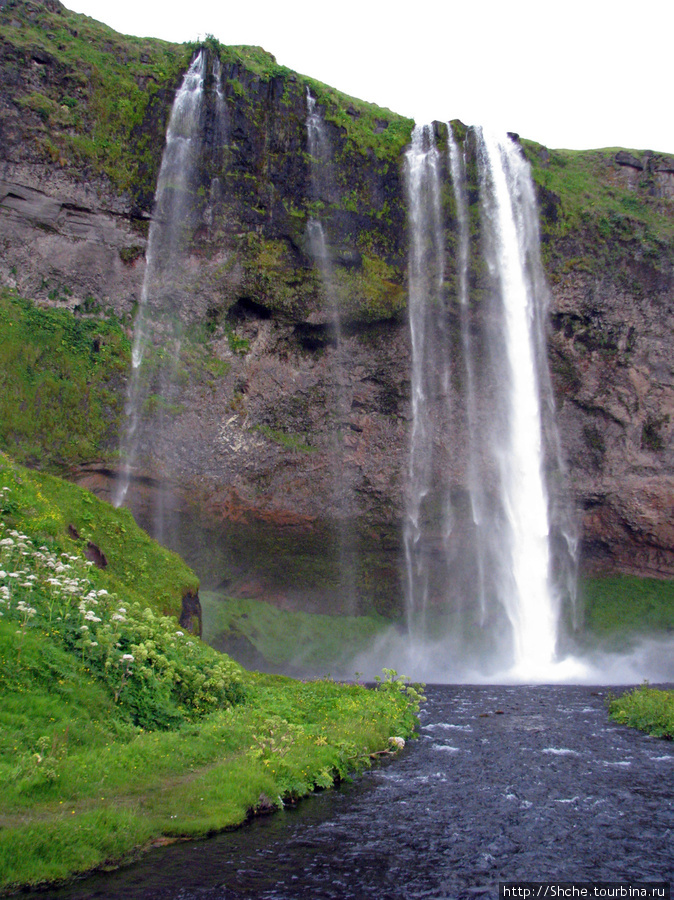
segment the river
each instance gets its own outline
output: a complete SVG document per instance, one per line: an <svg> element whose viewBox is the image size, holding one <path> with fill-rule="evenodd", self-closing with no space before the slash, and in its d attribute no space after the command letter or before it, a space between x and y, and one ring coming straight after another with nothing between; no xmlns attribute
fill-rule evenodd
<svg viewBox="0 0 674 900"><path fill-rule="evenodd" d="M419 739L409 743L400 757L335 790L318 794L293 808L255 821L245 828L203 841L156 849L133 866L94 876L48 895L56 900L120 898L127 900L375 900L438 900L442 898L497 898L499 881L672 882L674 873L674 746L608 720L605 704L610 688L579 686L444 686L428 686Z"/></svg>

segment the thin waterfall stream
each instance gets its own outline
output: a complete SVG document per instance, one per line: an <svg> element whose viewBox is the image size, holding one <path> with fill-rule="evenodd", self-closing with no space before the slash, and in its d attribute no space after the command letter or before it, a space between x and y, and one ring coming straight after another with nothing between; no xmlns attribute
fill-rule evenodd
<svg viewBox="0 0 674 900"><path fill-rule="evenodd" d="M134 326L131 375L127 389L126 424L121 441L122 464L113 499L115 507L122 505L126 499L142 442L149 440L145 423L146 406L152 390L149 373L142 367L152 341L153 332L162 327L165 344L174 345L167 364L159 364L162 395L159 406L169 401L171 376L167 368L176 357L176 348L180 340L179 293L184 250L194 213L195 175L199 149L200 124L204 87L206 55L201 50L192 62L175 97L166 136L166 144L159 173L146 253L146 265L140 302Z"/></svg>
<svg viewBox="0 0 674 900"><path fill-rule="evenodd" d="M307 236L310 253L318 269L333 343L330 355L330 377L331 411L333 420L332 435L332 450L335 460L332 490L337 519L335 526L338 560L340 602L344 612L353 615L357 610L354 537L351 522L354 515L353 477L345 464L344 431L347 427L350 403L345 386L347 359L340 307L340 298L334 263L329 249L326 229L318 216L312 213L307 222ZM312 202L321 205L329 201L331 190L331 149L325 126L318 109L316 99L307 87L306 97L307 103L306 129L310 162L311 188Z"/></svg>

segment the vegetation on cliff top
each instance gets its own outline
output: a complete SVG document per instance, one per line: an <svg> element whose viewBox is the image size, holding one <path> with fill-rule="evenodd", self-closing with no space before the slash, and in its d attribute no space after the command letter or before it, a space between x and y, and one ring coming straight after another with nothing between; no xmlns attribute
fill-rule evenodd
<svg viewBox="0 0 674 900"><path fill-rule="evenodd" d="M13 84L14 115L3 109L4 126L14 125L17 110L23 118L22 126L46 158L59 165L85 166L108 176L117 189L151 202L162 150L171 93L190 59L191 47L119 35L114 30L86 16L73 13L54 0L42 3L31 0L9 0L0 11L0 53L4 77Z"/></svg>
<svg viewBox="0 0 674 900"><path fill-rule="evenodd" d="M674 260L674 201L657 179L666 180L674 167L674 159L660 154L621 151L617 148L582 151L549 150L532 141L523 141L522 146L532 166L532 174L539 187L543 248L543 255L551 277L557 278L571 271L594 273L610 272L623 281L625 288L640 291L644 288L626 273L627 264L637 262L655 268L669 266Z"/></svg>
<svg viewBox="0 0 674 900"><path fill-rule="evenodd" d="M173 93L199 44L173 44L159 40L122 35L87 16L72 12L55 0L41 4L32 0L8 0L0 10L0 57L5 74L13 84L14 114L3 110L5 123L28 113L29 121L22 124L46 158L62 166L88 166L108 176L119 191L127 191L146 207L153 195ZM326 109L326 116L345 131L349 145L360 153L372 151L377 158L397 159L410 134L412 121L376 106L347 96L323 84L278 65L274 57L259 47L226 46L209 37L205 45L225 63L239 65L264 82L276 77L310 86Z"/></svg>
<svg viewBox="0 0 674 900"><path fill-rule="evenodd" d="M182 591L196 588L196 578L179 559L143 535L125 510L115 510L73 485L30 472L0 455L0 676L3 700L0 712L0 890L58 879L126 856L158 837L194 836L242 823L255 808L275 808L370 763L370 753L386 748L389 736L412 734L419 697L390 672L378 692L324 681L307 684L251 674L180 628L166 606L178 607ZM96 547L99 568L85 557L95 543Z"/></svg>

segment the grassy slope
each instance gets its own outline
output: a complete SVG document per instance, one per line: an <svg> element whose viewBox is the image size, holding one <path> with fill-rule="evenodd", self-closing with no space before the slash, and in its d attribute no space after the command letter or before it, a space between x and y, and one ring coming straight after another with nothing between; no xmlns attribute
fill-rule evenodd
<svg viewBox="0 0 674 900"><path fill-rule="evenodd" d="M0 691L0 889L58 879L125 856L159 836L192 836L241 823L258 804L274 806L307 793L369 763L369 753L383 749L392 734L410 735L414 727L413 701L392 681L376 692L327 680L308 684L246 673L224 656L180 631L174 618L161 615L178 607L184 588L196 588L196 579L179 558L155 544L136 527L127 511L113 509L76 486L21 468L2 455L0 459ZM104 571L88 565L81 554L89 537L103 549L110 563ZM78 529L80 541L68 536L70 523Z"/></svg>
<svg viewBox="0 0 674 900"><path fill-rule="evenodd" d="M30 118L36 142L47 158L62 165L86 165L108 176L117 189L138 195L152 189L160 162L163 138L169 106L162 95L174 89L198 45L194 44L174 44L155 39L122 35L96 20L61 7L58 12L23 0L9 0L0 11L0 43L4 44L5 65L19 67L36 51L52 58L62 74L59 82L45 85L44 91L33 91L15 96L14 101ZM380 160L397 160L411 133L412 121L375 105L347 96L332 88L277 64L273 56L257 46L223 46L210 37L205 44L226 63L239 65L263 81L288 76L309 86L326 109L328 118L345 129L351 149L364 154L371 152Z"/></svg>
<svg viewBox="0 0 674 900"><path fill-rule="evenodd" d="M79 317L68 311L38 307L8 290L0 290L0 448L22 463L57 470L94 458L100 458L105 448L111 446L118 432L121 409L120 389L129 367L130 349L128 338L118 322Z"/></svg>
<svg viewBox="0 0 674 900"><path fill-rule="evenodd" d="M600 275L611 271L622 287L637 291L641 288L625 271L626 263L640 262L657 268L674 259L674 200L660 196L653 175L645 170L633 190L626 185L625 169L616 162L617 148L581 151L547 150L533 141L522 141L524 151L531 164L534 179L547 193L542 196L542 229L544 262L553 281L569 272L577 271ZM553 199L554 213L546 214L549 199ZM636 158L644 157L639 151L631 151Z"/></svg>
<svg viewBox="0 0 674 900"><path fill-rule="evenodd" d="M10 528L29 529L32 533L45 536L58 551L83 555L87 542L91 541L104 553L108 564L106 569L95 571L97 587L113 592L121 586L135 600L143 600L160 614L179 616L184 593L198 589L198 579L177 555L161 547L137 526L127 509L116 510L87 491L55 477L30 471L14 464L5 454L0 454L0 478L2 485L9 488L0 502L3 523ZM79 536L78 540L72 537L69 526L73 526Z"/></svg>
<svg viewBox="0 0 674 900"><path fill-rule="evenodd" d="M161 94L172 90L189 61L192 47L120 35L108 27L86 16L71 12L63 7L56 13L43 5L10 0L0 12L0 42L7 69L19 72L36 53L51 59L59 77L44 83L41 90L22 91L14 97L37 148L48 159L60 165L86 166L109 177L118 190L151 196L161 157L165 127L166 104Z"/></svg>

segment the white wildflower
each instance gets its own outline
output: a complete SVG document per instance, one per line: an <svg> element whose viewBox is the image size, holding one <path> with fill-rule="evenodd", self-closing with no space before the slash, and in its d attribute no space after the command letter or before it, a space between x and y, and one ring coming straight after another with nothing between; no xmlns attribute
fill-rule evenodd
<svg viewBox="0 0 674 900"><path fill-rule="evenodd" d="M134 657L132 654L128 653L122 656L122 661L134 662Z"/></svg>

